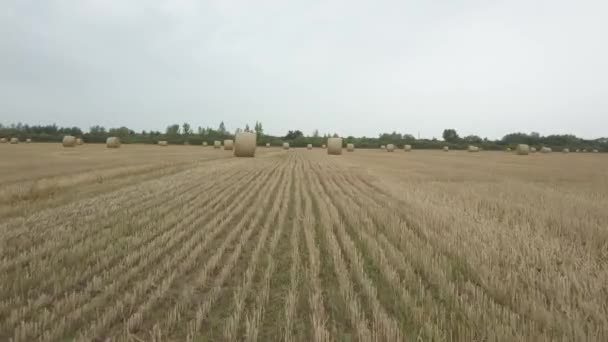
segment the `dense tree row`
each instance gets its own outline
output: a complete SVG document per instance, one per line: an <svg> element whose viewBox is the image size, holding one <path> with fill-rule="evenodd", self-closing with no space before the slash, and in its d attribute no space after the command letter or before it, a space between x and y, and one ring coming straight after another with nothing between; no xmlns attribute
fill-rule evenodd
<svg viewBox="0 0 608 342"><path fill-rule="evenodd" d="M256 122L252 130L248 124L243 129L239 128L231 133L222 121L217 129L199 126L195 131L189 123L169 125L164 132L156 131L146 131L136 132L126 127L112 128L107 129L101 126L92 126L87 133L78 127L60 127L54 124L50 125L30 125L19 123L6 126L0 124L0 137L17 137L21 140L28 138L38 142L59 142L64 135L71 135L83 138L86 142L93 143L105 142L106 138L110 136L120 137L123 143L139 143L154 144L161 140L166 140L171 144L188 144L199 145L204 141L211 143L215 140L221 140L233 138L234 134L243 131L257 132L259 145L267 144L278 145L285 141L289 141L292 147L303 147L310 143L316 146L322 145L328 137L338 134L327 134L321 135L317 129L309 137L299 130L289 130L285 136L275 136L264 134L262 123ZM413 135L394 132L381 134L377 137L345 137L344 143L353 143L360 148L375 148L381 145L392 144L399 146L409 144L418 149L439 149L446 145L453 149L464 149L469 145L473 144L487 150L501 150L521 143L533 146L549 146L555 148L568 147L572 149L597 149L608 152L608 138L587 140L571 135L554 135L542 136L538 133L511 133L498 140L491 140L474 135L460 137L455 129L445 129L442 136L443 140L435 139L416 139Z"/></svg>

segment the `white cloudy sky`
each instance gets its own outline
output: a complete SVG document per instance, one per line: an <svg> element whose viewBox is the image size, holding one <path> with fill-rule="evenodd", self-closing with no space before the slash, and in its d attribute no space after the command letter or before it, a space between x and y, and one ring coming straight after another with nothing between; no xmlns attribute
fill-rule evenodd
<svg viewBox="0 0 608 342"><path fill-rule="evenodd" d="M455 128L463 135L473 133L494 138L516 131L551 133L571 133L590 138L608 135L608 1L475 1L469 0L421 1L250 1L228 0L197 1L51 0L3 0L0 12L0 123L21 122L33 124L54 123L87 128L95 124L113 127L124 125L137 130L163 129L173 122L216 127L222 119L230 130L260 120L269 133L282 134L291 129L373 136L381 132L397 130L427 137L440 136L443 128Z"/></svg>

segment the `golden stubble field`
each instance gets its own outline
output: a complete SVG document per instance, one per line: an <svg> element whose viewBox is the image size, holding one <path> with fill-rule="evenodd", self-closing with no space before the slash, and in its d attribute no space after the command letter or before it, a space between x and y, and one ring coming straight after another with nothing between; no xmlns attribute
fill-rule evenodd
<svg viewBox="0 0 608 342"><path fill-rule="evenodd" d="M386 341L607 340L608 331L608 154L561 154L518 156L501 152L414 151L410 153L362 150L331 157L322 150L258 148L257 158L231 158L231 152L198 146L124 146L115 150L97 144L68 149L56 144L5 144L0 146L0 340L29 341L77 340L172 341L220 340L275 341Z"/></svg>

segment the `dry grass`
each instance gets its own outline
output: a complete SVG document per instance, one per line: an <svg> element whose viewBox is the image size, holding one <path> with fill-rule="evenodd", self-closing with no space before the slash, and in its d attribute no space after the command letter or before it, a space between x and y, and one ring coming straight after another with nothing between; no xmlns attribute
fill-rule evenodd
<svg viewBox="0 0 608 342"><path fill-rule="evenodd" d="M608 265L608 174L608 157L603 154L554 154L521 158L514 154L419 151L405 158L375 150L362 150L336 159L320 150L280 153L281 147L264 149L253 159L243 159L192 146L155 147L124 145L119 151L92 144L68 150L55 143L13 146L1 145L1 197L19 199L0 202L0 340L31 341L74 340L165 341L228 340L264 341L417 340L457 341L552 340L605 340L608 336Z"/></svg>

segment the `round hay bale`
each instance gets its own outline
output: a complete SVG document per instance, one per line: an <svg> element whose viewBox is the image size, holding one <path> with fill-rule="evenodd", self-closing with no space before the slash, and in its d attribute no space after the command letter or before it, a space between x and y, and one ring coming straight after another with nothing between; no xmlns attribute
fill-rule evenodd
<svg viewBox="0 0 608 342"><path fill-rule="evenodd" d="M10 139L10 144L17 144L19 143L19 139L15 137L14 137Z"/></svg>
<svg viewBox="0 0 608 342"><path fill-rule="evenodd" d="M231 139L227 139L225 140L224 141L224 150L233 150L234 148L234 141Z"/></svg>
<svg viewBox="0 0 608 342"><path fill-rule="evenodd" d="M598 153L600 152L596 149L593 149L592 152L594 153Z"/></svg>
<svg viewBox="0 0 608 342"><path fill-rule="evenodd" d="M168 146L168 141L158 141L158 145L164 147Z"/></svg>
<svg viewBox="0 0 608 342"><path fill-rule="evenodd" d="M404 152L408 152L412 151L412 146L410 145L404 145Z"/></svg>
<svg viewBox="0 0 608 342"><path fill-rule="evenodd" d="M256 133L246 132L242 132L236 134L234 146L234 157L254 157L257 144L257 137Z"/></svg>
<svg viewBox="0 0 608 342"><path fill-rule="evenodd" d="M288 142L284 142L282 145L283 149L285 150L289 150L290 148L290 144Z"/></svg>
<svg viewBox="0 0 608 342"><path fill-rule="evenodd" d="M582 152L585 153L588 151L585 149L583 149Z"/></svg>
<svg viewBox="0 0 608 342"><path fill-rule="evenodd" d="M385 145L381 145L380 148L381 150L385 150L386 148L386 146Z"/></svg>
<svg viewBox="0 0 608 342"><path fill-rule="evenodd" d="M542 147L540 151L542 153L551 153L552 151L552 149L548 147Z"/></svg>
<svg viewBox="0 0 608 342"><path fill-rule="evenodd" d="M270 143L266 143L265 145L268 149L271 145Z"/></svg>
<svg viewBox="0 0 608 342"><path fill-rule="evenodd" d="M117 137L108 137L106 141L107 148L120 148L121 144L121 142L119 138Z"/></svg>
<svg viewBox="0 0 608 342"><path fill-rule="evenodd" d="M350 152L354 152L355 148L354 144L350 143L348 144L347 145L347 151Z"/></svg>
<svg viewBox="0 0 608 342"><path fill-rule="evenodd" d="M207 141L203 141L202 144L202 146L208 146L208 145Z"/></svg>
<svg viewBox="0 0 608 342"><path fill-rule="evenodd" d="M83 145L84 142L83 141L81 138L77 138L76 141L76 145Z"/></svg>
<svg viewBox="0 0 608 342"><path fill-rule="evenodd" d="M26 138L25 143L31 143L32 142L31 138Z"/></svg>
<svg viewBox="0 0 608 342"><path fill-rule="evenodd" d="M75 147L76 145L76 138L73 136L64 136L62 142L63 147Z"/></svg>
<svg viewBox="0 0 608 342"><path fill-rule="evenodd" d="M327 149L328 155L341 155L342 153L342 138L328 138L327 145Z"/></svg>
<svg viewBox="0 0 608 342"><path fill-rule="evenodd" d="M530 150L531 153L536 153L537 151L538 150L534 147L531 147Z"/></svg>
<svg viewBox="0 0 608 342"><path fill-rule="evenodd" d="M219 141L214 141L214 147L215 149L219 149L221 146L221 142Z"/></svg>
<svg viewBox="0 0 608 342"><path fill-rule="evenodd" d="M444 152L449 152L449 147L448 146L444 146L443 149Z"/></svg>
<svg viewBox="0 0 608 342"><path fill-rule="evenodd" d="M313 147L312 144L307 144L307 148L308 150L312 150Z"/></svg>
<svg viewBox="0 0 608 342"><path fill-rule="evenodd" d="M324 144L322 144L322 149L326 149L328 147Z"/></svg>
<svg viewBox="0 0 608 342"><path fill-rule="evenodd" d="M386 146L386 151L389 152L394 152L395 148L394 144L389 144L387 145Z"/></svg>
<svg viewBox="0 0 608 342"><path fill-rule="evenodd" d="M475 146L470 145L469 147L468 145L468 152L479 152L479 148Z"/></svg>
<svg viewBox="0 0 608 342"><path fill-rule="evenodd" d="M511 148L506 148L506 152L511 152Z"/></svg>
<svg viewBox="0 0 608 342"><path fill-rule="evenodd" d="M570 152L569 148L565 148L562 150L563 151L561 152L566 154Z"/></svg>
<svg viewBox="0 0 608 342"><path fill-rule="evenodd" d="M523 144L518 144L516 150L516 154L519 155L528 155L530 151L530 149L529 145Z"/></svg>
<svg viewBox="0 0 608 342"><path fill-rule="evenodd" d="M5 138L0 138L0 143L7 143L8 140Z"/></svg>

